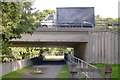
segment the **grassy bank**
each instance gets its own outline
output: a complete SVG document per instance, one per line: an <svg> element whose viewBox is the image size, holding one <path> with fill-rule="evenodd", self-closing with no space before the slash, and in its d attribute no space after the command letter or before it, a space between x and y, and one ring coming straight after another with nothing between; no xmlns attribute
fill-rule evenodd
<svg viewBox="0 0 120 80"><path fill-rule="evenodd" d="M57 80L62 80L59 78L64 78L64 80L68 80L69 77L70 79L70 75L69 68L66 64L60 71L58 75L57 76Z"/></svg>
<svg viewBox="0 0 120 80"><path fill-rule="evenodd" d="M120 78L119 72L120 64L119 65L117 64L112 64L112 78ZM103 64L93 64L97 67L100 68L105 68L105 65ZM105 74L102 72L99 74L104 77Z"/></svg>
<svg viewBox="0 0 120 80"><path fill-rule="evenodd" d="M20 69L17 70L7 74L1 77L4 78L1 80L4 80L6 78L21 78L21 77L23 74L24 73L32 67L33 66L30 66Z"/></svg>

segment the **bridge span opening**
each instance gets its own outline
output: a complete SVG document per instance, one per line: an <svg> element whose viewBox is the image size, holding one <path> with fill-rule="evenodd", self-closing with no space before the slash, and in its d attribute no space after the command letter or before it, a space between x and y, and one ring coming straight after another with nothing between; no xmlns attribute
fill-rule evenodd
<svg viewBox="0 0 120 80"><path fill-rule="evenodd" d="M11 42L11 47L37 47L44 48L42 47L51 48L72 48L73 50L74 51L70 52L71 53L75 56L81 59L86 61L86 56L88 47L88 43L84 42L37 42L33 41L35 42ZM63 55L64 53L66 51L63 51Z"/></svg>

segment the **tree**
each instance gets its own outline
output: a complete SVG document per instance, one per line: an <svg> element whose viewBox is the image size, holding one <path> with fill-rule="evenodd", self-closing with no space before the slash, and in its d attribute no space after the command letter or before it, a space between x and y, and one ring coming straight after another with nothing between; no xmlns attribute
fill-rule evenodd
<svg viewBox="0 0 120 80"><path fill-rule="evenodd" d="M39 20L37 20L37 16L36 18L35 13L30 12L34 9L32 7L31 9L32 3L28 2L1 2L0 5L1 3L2 15L1 13L2 21L2 30L0 34L1 36L2 34L2 54L5 55L11 54L12 56L11 51L9 48L9 43L8 43L10 39L20 37L20 34L25 33L32 33L37 26L38 28L38 24Z"/></svg>
<svg viewBox="0 0 120 80"><path fill-rule="evenodd" d="M2 27L0 34L2 37L2 45L1 43L2 47L2 53L4 56L2 57L5 58L7 57L3 57L6 56L10 55L12 56L16 54L13 54L14 50L13 49L11 53L11 49L9 47L9 40L13 38L17 38L22 36L19 36L23 33L28 33L32 34L33 31L38 27L39 27L39 22L47 16L48 14L55 13L55 11L51 10L45 10L42 12L37 11L33 13L32 14L32 10L33 10L35 9L31 8L32 4L32 2L1 2L0 5L2 6L0 6L2 10L0 10L0 15L2 18L2 20L1 19L0 21L2 21ZM28 51L23 53L20 51L19 50L17 54L15 50L15 52L17 55L18 53L23 56L25 55L30 57L31 56L30 53L32 54L31 50L33 49L31 48L24 48ZM17 59L16 57L13 58ZM20 58L19 56L18 60ZM23 48L22 50L24 50Z"/></svg>
<svg viewBox="0 0 120 80"><path fill-rule="evenodd" d="M2 25L3 29L2 30L2 34L3 34L5 38L10 39L14 37L16 37L20 36L20 34L24 32L25 33L29 33L33 31L37 26L38 24L36 23L38 23L35 16L33 15L35 14L30 12L34 9L31 8L32 3L27 2L25 3L26 2L15 3L11 2L11 3L6 2L2 2Z"/></svg>
<svg viewBox="0 0 120 80"><path fill-rule="evenodd" d="M95 15L95 20L96 24L95 27L97 27L102 28L100 27L105 28L118 29L119 24L118 26L119 20L119 18L103 18L99 15L97 15L96 17Z"/></svg>
<svg viewBox="0 0 120 80"><path fill-rule="evenodd" d="M36 14L36 15L39 20L40 21L44 19L47 15L51 14L55 14L55 10L46 9L41 12L37 11Z"/></svg>

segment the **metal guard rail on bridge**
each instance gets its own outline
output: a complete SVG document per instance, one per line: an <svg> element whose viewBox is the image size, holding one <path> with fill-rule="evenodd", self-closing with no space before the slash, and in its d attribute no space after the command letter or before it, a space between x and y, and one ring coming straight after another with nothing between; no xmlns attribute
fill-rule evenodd
<svg viewBox="0 0 120 80"><path fill-rule="evenodd" d="M57 23L55 22L54 21L51 25L51 22L47 22L46 21L47 25L46 24L42 25L39 26L43 27L47 27L51 28L58 27L89 27L90 28L94 26L94 24L92 24L89 22L84 23L82 22L74 22L74 23L71 21L66 21L68 22L62 21L61 21Z"/></svg>

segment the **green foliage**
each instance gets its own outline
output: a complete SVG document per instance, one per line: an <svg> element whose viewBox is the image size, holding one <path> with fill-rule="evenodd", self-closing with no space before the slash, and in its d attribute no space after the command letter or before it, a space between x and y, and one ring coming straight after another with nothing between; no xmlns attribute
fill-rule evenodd
<svg viewBox="0 0 120 80"><path fill-rule="evenodd" d="M27 2L2 2L0 4L1 4L1 8L2 10L1 11L2 15L1 13L2 21L2 33L1 31L0 35L2 35L2 52L4 60L5 60L10 61L11 61L10 59L6 60L8 59L6 58L13 58L12 53L9 48L9 39L14 38L20 37L20 34L25 33L31 33L38 27L39 21L38 19L37 21L37 16L35 16L35 13L30 12L34 9L31 8L32 4L33 3Z"/></svg>
<svg viewBox="0 0 120 80"><path fill-rule="evenodd" d="M96 21L95 27L100 28L109 28L118 29L118 26L110 26L107 24L118 24L119 22L119 18L114 18L116 19L112 18L104 18L99 15L98 15L96 16L95 17L95 23Z"/></svg>
<svg viewBox="0 0 120 80"><path fill-rule="evenodd" d="M60 70L59 74L57 76L58 79L57 80L62 80L62 78L65 78L65 80L69 80L70 77L70 71L69 71L69 67L67 65L63 66L63 68ZM61 78L61 79L60 79Z"/></svg>
<svg viewBox="0 0 120 80"><path fill-rule="evenodd" d="M28 33L32 34L34 30L38 27L39 27L39 22L43 19L49 14L52 14L56 12L53 10L48 10L50 9L45 10L42 12L37 11L33 13L32 10L35 10L30 6L32 6L32 2L0 2L1 6L0 6L2 10L0 10L0 15L2 18L2 26L1 30L0 35L2 35L2 48L3 62L9 61L13 61L15 59L20 59L29 58L33 56L32 51L33 50L35 50L31 48L27 48L21 49L21 48L19 49L15 48L15 49L11 51L9 47L9 40L13 38L17 38L21 36L22 33Z"/></svg>
<svg viewBox="0 0 120 80"><path fill-rule="evenodd" d="M73 52L73 48L43 48L44 51L48 51L46 52L50 55L54 54L52 55L63 55L63 51L64 53Z"/></svg>
<svg viewBox="0 0 120 80"><path fill-rule="evenodd" d="M119 77L119 72L118 71L120 70L118 70L120 66L119 64L112 64L112 78L119 78L120 76ZM101 68L105 68L105 64L94 64L96 67ZM101 72L100 74L103 78L105 75L105 73Z"/></svg>
<svg viewBox="0 0 120 80"><path fill-rule="evenodd" d="M55 11L54 10L46 9L47 10L44 10L41 12L38 11L34 14L38 17L36 18L40 20L39 21L43 20L47 15L51 14L55 14Z"/></svg>
<svg viewBox="0 0 120 80"><path fill-rule="evenodd" d="M39 52L39 50L38 50L34 47L30 48L26 47L12 47L10 48L11 50L10 49L11 53L9 54L5 54L3 57L2 62L10 62L11 61L24 59L28 58L32 58L38 56Z"/></svg>
<svg viewBox="0 0 120 80"><path fill-rule="evenodd" d="M1 3L2 13L2 34L3 34L5 38L9 39L13 37L17 37L21 35L20 34L24 32L24 33L28 32L29 33L33 32L36 27L38 27L38 21L35 16L35 14L30 11L34 10L31 8L32 3L26 2L16 2L18 3L12 2L3 2Z"/></svg>

